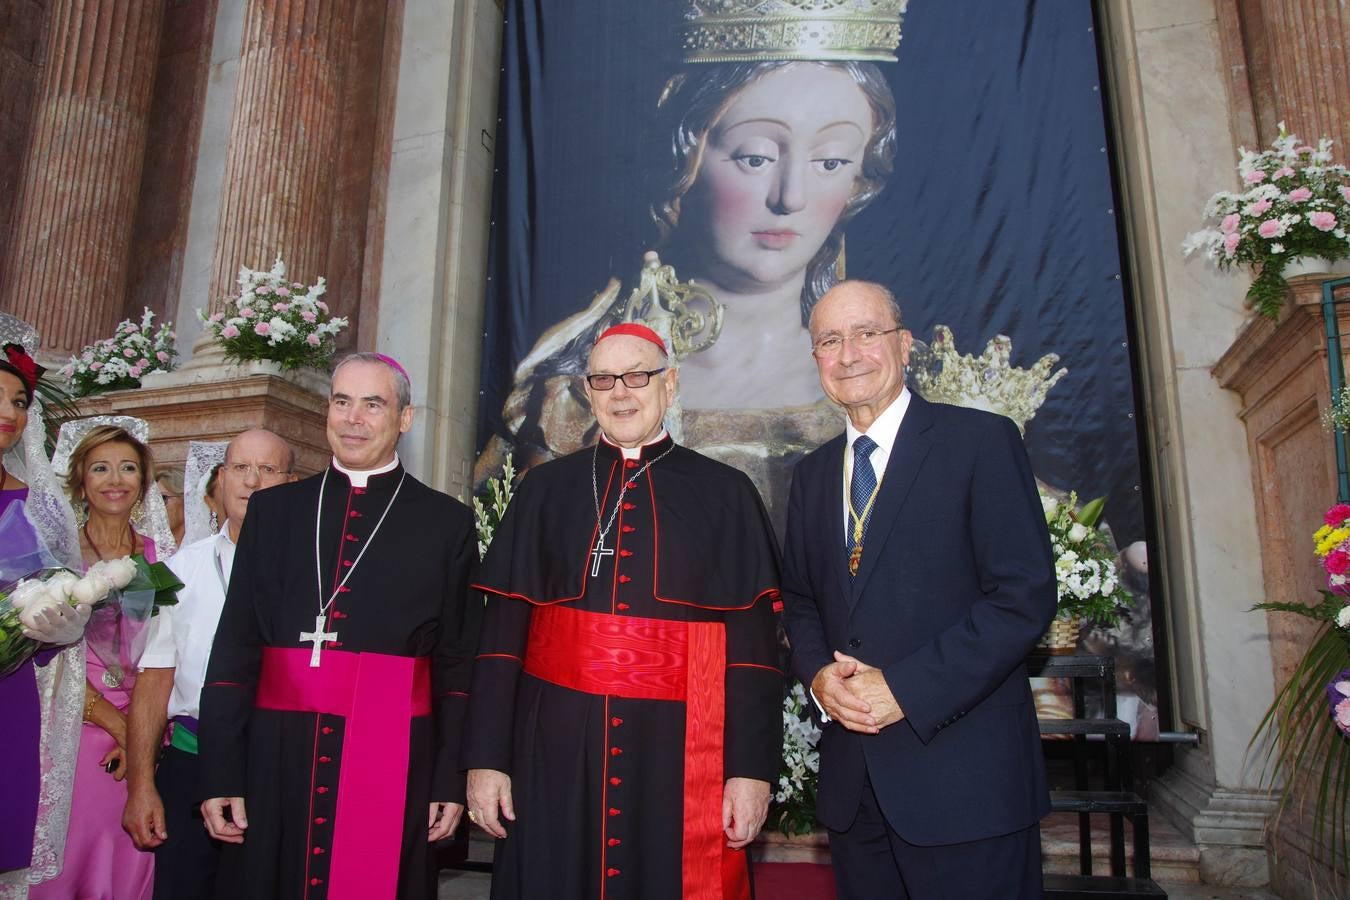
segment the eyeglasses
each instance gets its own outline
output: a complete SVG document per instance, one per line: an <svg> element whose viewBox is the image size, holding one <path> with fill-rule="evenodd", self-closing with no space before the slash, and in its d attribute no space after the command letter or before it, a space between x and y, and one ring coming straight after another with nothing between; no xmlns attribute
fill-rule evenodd
<svg viewBox="0 0 1350 900"><path fill-rule="evenodd" d="M845 343L849 342L859 349L867 349L877 344L883 336L902 330L902 326L898 326L885 330L863 329L848 335L831 335L820 339L812 344L812 353L819 357L832 357L841 352Z"/></svg>
<svg viewBox="0 0 1350 900"><path fill-rule="evenodd" d="M261 480L268 480L290 474L289 470L282 470L275 466L266 464L260 465L253 465L245 463L226 464L226 469L231 472L237 477L242 479L247 477L251 471Z"/></svg>
<svg viewBox="0 0 1350 900"><path fill-rule="evenodd" d="M613 389L620 378L626 387L633 389L643 388L649 384L651 377L666 371L665 367L649 371L633 371L624 373L620 375L612 374L589 374L585 376L587 383L593 390L606 391Z"/></svg>

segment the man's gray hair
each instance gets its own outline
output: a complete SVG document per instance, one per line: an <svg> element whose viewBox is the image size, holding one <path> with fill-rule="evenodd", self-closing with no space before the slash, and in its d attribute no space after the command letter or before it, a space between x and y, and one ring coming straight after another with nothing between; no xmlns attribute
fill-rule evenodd
<svg viewBox="0 0 1350 900"><path fill-rule="evenodd" d="M832 293L847 288L860 288L872 291L884 301L892 314L895 327L902 328L903 324L901 309L897 299L892 291L882 284L856 279L848 279L838 283L826 293ZM813 306L807 329L810 330L814 323L815 308Z"/></svg>
<svg viewBox="0 0 1350 900"><path fill-rule="evenodd" d="M355 352L342 357L333 368L331 374L334 378L340 369L349 364L357 362L374 363L385 367L393 377L398 408L400 412L411 404L411 385L405 373L395 365L391 365L388 359L382 354L374 352Z"/></svg>

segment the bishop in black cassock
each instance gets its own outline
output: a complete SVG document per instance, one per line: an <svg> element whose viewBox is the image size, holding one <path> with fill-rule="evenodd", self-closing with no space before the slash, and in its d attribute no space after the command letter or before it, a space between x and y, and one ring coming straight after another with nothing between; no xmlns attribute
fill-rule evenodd
<svg viewBox="0 0 1350 900"><path fill-rule="evenodd" d="M458 751L481 603L465 603L477 551L472 516L465 506L408 476L393 450L412 413L404 389L397 390L396 367L363 354L340 363L334 374L327 431L336 456L325 472L305 480L257 492L251 498L203 689L199 743L207 800L202 811L211 824L211 803L243 797L247 826L216 822L226 846L217 896L236 898L434 898L435 876L429 845L428 811L439 815L430 837L448 835L462 810L464 790ZM331 596L320 623L315 616Z"/></svg>
<svg viewBox="0 0 1350 900"><path fill-rule="evenodd" d="M588 391L604 435L597 446L536 467L523 480L499 528L475 584L489 596L473 679L462 763L469 769L470 817L498 836L492 893L493 898L749 898L748 866L743 848L758 832L780 764L782 677L777 658L778 568L771 527L757 492L745 474L674 443L660 426L676 385L659 338L646 326L622 325L602 335L592 355Z"/></svg>

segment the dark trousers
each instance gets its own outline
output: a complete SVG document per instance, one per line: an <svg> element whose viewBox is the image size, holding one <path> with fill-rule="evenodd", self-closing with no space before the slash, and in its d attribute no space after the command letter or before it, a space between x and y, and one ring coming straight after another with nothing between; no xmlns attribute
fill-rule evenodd
<svg viewBox="0 0 1350 900"><path fill-rule="evenodd" d="M1006 835L952 845L920 846L907 842L888 826L869 781L864 786L857 818L847 831L829 831L831 856L839 900L1039 900L1042 896L1041 857L1039 825Z"/></svg>
<svg viewBox="0 0 1350 900"><path fill-rule="evenodd" d="M213 896L222 843L212 839L206 831L200 811L199 758L174 747L166 747L156 773L156 786L165 809L165 826L169 838L155 850L154 900L196 900Z"/></svg>

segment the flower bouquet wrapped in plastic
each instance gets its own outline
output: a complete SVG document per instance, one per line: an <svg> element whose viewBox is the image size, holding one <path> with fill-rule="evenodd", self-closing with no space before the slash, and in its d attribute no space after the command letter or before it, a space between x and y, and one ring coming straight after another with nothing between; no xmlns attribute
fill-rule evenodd
<svg viewBox="0 0 1350 900"><path fill-rule="evenodd" d="M38 650L41 643L24 632L33 630L54 610L63 606L88 609L88 622L84 633L89 649L99 655L119 685L126 672L133 672L146 642L145 627L159 606L175 604L181 583L163 563L149 564L141 557L99 561L82 576L65 567L44 547L19 504L11 504L0 517L0 677L11 673Z"/></svg>

